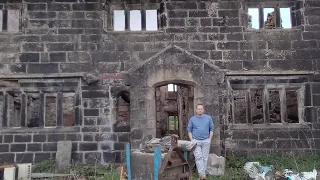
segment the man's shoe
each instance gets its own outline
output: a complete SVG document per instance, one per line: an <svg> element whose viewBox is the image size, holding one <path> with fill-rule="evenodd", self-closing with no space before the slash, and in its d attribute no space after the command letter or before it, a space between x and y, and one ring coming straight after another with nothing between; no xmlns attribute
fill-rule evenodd
<svg viewBox="0 0 320 180"><path fill-rule="evenodd" d="M206 180L206 176L200 176L200 180Z"/></svg>

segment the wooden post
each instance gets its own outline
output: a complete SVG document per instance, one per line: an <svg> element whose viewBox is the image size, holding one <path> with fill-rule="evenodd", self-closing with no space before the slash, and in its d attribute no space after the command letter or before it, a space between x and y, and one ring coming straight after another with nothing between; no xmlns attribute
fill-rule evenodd
<svg viewBox="0 0 320 180"><path fill-rule="evenodd" d="M130 150L131 152L130 148L130 144L128 142L126 145L126 156L127 170L127 176L128 180L131 180L131 165Z"/></svg>
<svg viewBox="0 0 320 180"><path fill-rule="evenodd" d="M162 161L161 154L161 146L157 146L156 148L155 146L154 155L154 180L158 180L159 172L161 165L161 159Z"/></svg>

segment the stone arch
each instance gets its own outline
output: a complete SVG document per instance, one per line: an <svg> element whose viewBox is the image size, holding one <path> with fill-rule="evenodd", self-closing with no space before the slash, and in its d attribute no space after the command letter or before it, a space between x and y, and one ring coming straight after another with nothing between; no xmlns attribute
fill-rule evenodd
<svg viewBox="0 0 320 180"><path fill-rule="evenodd" d="M135 67L128 72L127 82L130 86L130 90L131 94L130 98L131 106L131 140L132 148L138 148L140 143L156 136L156 131L155 94L154 87L172 82L177 83L189 84L194 86L194 104L201 103L205 104L207 114L211 115L215 120L215 122L218 126L219 120L219 107L218 84L222 82L224 78L224 71L200 58L181 48L176 46L171 46L161 51L154 56L144 61L136 67ZM212 143L220 147L220 137L216 137L217 143ZM217 128L216 133L220 132Z"/></svg>

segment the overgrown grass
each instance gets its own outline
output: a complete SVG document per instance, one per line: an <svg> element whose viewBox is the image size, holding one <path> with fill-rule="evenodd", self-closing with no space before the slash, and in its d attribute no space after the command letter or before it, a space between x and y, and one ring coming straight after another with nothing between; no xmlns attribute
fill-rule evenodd
<svg viewBox="0 0 320 180"><path fill-rule="evenodd" d="M275 171L283 171L284 169L288 169L293 170L299 172L306 172L314 170L312 169L320 170L320 155L304 155L288 157L285 157L273 155L263 156L239 157L233 156L227 157L225 175L221 177L208 177L208 180L244 180L249 179L243 168L246 162L254 161L266 166L273 165ZM74 172L78 178L84 177L89 180L93 179L98 180L120 180L119 174L114 167L110 166L92 165L85 165L75 164L70 167L70 170ZM38 164L33 165L33 172L36 173L55 173L55 162L52 160L48 160ZM198 177L196 173L194 173L194 179L197 179Z"/></svg>

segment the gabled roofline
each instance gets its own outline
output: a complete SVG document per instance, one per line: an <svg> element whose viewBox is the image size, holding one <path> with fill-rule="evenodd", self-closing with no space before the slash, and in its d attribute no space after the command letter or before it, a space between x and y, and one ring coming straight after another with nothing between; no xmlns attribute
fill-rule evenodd
<svg viewBox="0 0 320 180"><path fill-rule="evenodd" d="M129 74L136 71L137 70L145 64L149 62L153 59L159 56L167 51L171 49L175 49L190 56L207 65L213 69L217 71L222 71L224 72L228 70L224 70L217 66L211 63L204 59L199 57L184 49L178 46L174 45L171 45L167 47L157 52L157 53L143 61L136 66L132 68L128 71Z"/></svg>

